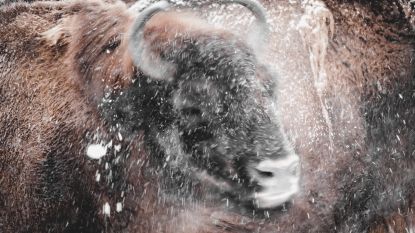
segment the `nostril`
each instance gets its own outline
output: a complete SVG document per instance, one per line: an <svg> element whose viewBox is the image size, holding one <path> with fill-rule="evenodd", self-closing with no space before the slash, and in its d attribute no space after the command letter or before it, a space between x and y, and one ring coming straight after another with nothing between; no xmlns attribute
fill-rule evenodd
<svg viewBox="0 0 415 233"><path fill-rule="evenodd" d="M263 171L256 169L255 169L257 173L258 173L260 177L265 178L270 178L274 176L272 172L267 171Z"/></svg>
<svg viewBox="0 0 415 233"><path fill-rule="evenodd" d="M276 207L290 200L299 190L299 158L294 154L293 154L275 159L266 159L259 161L259 163L252 165L249 171L253 182L256 186L252 197L257 207L261 209L272 208Z"/></svg>

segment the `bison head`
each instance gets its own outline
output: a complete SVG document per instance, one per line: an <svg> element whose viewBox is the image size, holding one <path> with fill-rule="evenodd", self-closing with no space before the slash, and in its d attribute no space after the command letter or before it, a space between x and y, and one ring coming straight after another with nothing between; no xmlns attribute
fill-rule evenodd
<svg viewBox="0 0 415 233"><path fill-rule="evenodd" d="M210 190L215 190L239 203L249 203L258 208L273 208L287 201L298 191L299 173L299 159L287 142L278 120L274 94L276 77L269 67L260 61L257 50L253 49L247 42L227 30L214 28L193 16L182 12L165 12L169 5L164 2L159 2L147 8L137 17L128 37L128 51L135 68L135 77L133 87L119 95L111 101L110 115L114 122L126 131L144 130L147 144L154 159L166 174L167 183L174 184L186 182L207 184ZM232 1L244 5L256 15L262 33L266 32L266 20L263 8L255 2L244 0Z"/></svg>

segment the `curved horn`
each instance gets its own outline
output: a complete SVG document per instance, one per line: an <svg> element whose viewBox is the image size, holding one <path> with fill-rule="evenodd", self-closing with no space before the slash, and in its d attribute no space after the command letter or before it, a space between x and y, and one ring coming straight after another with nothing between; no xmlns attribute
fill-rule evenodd
<svg viewBox="0 0 415 233"><path fill-rule="evenodd" d="M143 60L143 56L144 50L141 42L144 40L143 31L145 25L152 16L161 11L166 11L171 5L166 1L161 1L151 5L145 9L139 14L134 23L128 37L129 39L128 46L129 52L130 50L132 60L135 66L139 67Z"/></svg>
<svg viewBox="0 0 415 233"><path fill-rule="evenodd" d="M236 3L234 4L239 4L247 8L255 15L256 19L261 31L261 33L265 35L266 37L269 36L270 30L267 20L266 11L265 9L258 1L254 0L223 0L219 2L221 3L228 4Z"/></svg>

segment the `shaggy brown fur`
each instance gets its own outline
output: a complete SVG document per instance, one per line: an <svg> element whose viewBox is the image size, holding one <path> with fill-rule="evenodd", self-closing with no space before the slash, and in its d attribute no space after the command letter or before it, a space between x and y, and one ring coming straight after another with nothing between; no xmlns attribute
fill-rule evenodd
<svg viewBox="0 0 415 233"><path fill-rule="evenodd" d="M359 194L353 197L345 197L340 201L351 200L349 205L339 205L338 217L350 215L358 209L372 212L372 217L368 217L363 214L356 214L348 219L344 225L345 231L354 229L352 222L357 220L362 221L362 229L372 228L374 232L407 232L415 229L415 216L413 211L414 191L414 176L415 166L414 147L415 139L414 128L415 104L413 93L415 81L415 38L415 32L410 22L410 15L415 15L415 10L404 9L405 5L410 7L408 2L402 1L353 1L349 3L327 0L327 5L334 15L336 23L336 33L330 46L327 61L331 79L330 83L332 91L327 93L327 97L335 107L335 93L342 92L358 96L359 111L363 117L366 131L364 142L361 153L371 156L370 160L363 159L359 169L352 170L356 177L351 182L360 183ZM338 115L334 109L333 116ZM354 186L349 183L344 186Z"/></svg>
<svg viewBox="0 0 415 233"><path fill-rule="evenodd" d="M285 125L297 138L296 148L301 156L303 164L303 198L310 201L297 207L297 203L290 209L287 217L294 227L284 232L409 232L414 229L414 221L413 202L415 161L414 152L415 132L413 119L415 115L414 95L415 63L414 32L409 20L415 13L412 5L412 13L405 14L401 7L406 1L346 1L324 0L334 17L334 36L329 41L326 59L327 85L324 90L323 101L328 110L329 120L333 125L333 132L329 132L326 122L322 116L318 98L313 86L306 86L304 81L297 81L305 86L296 87L301 90L293 93L290 101L298 102L299 109L304 105L317 105L315 113L307 108L304 113L308 117L299 117L310 121L303 123L289 123ZM294 209L301 209L310 216L304 225L298 224L296 214L289 212ZM307 50L295 57L300 65L303 54L309 55ZM278 5L272 1L266 1L270 10ZM304 73L293 71L291 77L298 75L302 78ZM291 116L289 110L285 110L286 115ZM290 223L281 223L285 226Z"/></svg>
<svg viewBox="0 0 415 233"><path fill-rule="evenodd" d="M110 137L98 112L97 99L102 97L104 89L108 87L119 89L131 83L131 67L125 67L125 49L122 44L115 52L114 42L119 44L131 20L123 3L104 6L103 2L95 1L88 3L51 3L19 4L2 7L0 14L0 61L0 90L1 95L0 112L1 132L0 145L0 187L0 232L99 232L105 229L104 216L99 213L104 202L109 202L113 205L123 197L114 197L115 190L108 190L107 184L95 182L96 172L103 170L104 164L87 161L85 151L86 142L100 142L92 135L102 135L101 140ZM106 223L116 232L129 218L125 217L116 224ZM143 181L133 171L130 175L137 179L134 183ZM82 47L91 43L98 45ZM127 207L123 213L130 213Z"/></svg>
<svg viewBox="0 0 415 233"><path fill-rule="evenodd" d="M2 232L46 232L48 228L56 232L62 232L66 229L85 231L94 224L90 221L97 216L98 210L94 200L96 200L91 191L97 188L93 186L94 166L84 166L88 163L79 151L86 150L80 144L72 142L85 140L86 133L97 128L102 124L98 117L96 108L85 98L79 88L78 79L67 62L66 45L60 42L52 47L42 37L42 33L55 26L61 18L74 13L77 9L67 9L65 4L40 3L32 5L20 4L2 8L0 15L1 26L0 49L1 64L0 83L1 88L0 119L2 131L0 153L1 163L0 178L1 193L0 228ZM47 187L51 180L61 185L57 187ZM71 219L67 226L61 224L64 219ZM43 190L50 190L49 195ZM81 217L78 212L84 213ZM59 159L55 160L56 155Z"/></svg>

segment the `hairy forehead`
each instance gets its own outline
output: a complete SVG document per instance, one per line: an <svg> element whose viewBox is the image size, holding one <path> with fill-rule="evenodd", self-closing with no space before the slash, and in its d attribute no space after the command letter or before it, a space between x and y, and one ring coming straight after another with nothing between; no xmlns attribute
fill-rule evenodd
<svg viewBox="0 0 415 233"><path fill-rule="evenodd" d="M175 11L159 12L155 15L146 23L146 27L144 31L145 38L151 37L151 34L156 31L160 33L162 31L161 37L158 39L163 40L163 38L167 41L180 35L183 39L183 35L187 35L187 38L198 38L202 36L211 35L218 36L227 39L234 37L234 33L224 28L217 25L213 25L209 23L194 12L186 11L180 10L182 11Z"/></svg>

